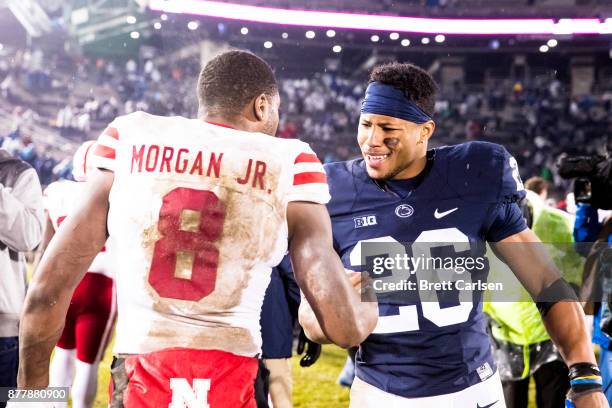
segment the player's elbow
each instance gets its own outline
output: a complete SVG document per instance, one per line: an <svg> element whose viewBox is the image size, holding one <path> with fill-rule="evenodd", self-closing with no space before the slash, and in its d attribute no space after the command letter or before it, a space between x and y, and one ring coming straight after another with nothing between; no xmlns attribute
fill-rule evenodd
<svg viewBox="0 0 612 408"><path fill-rule="evenodd" d="M45 313L53 310L60 300L63 295L56 290L54 290L44 285L37 284L29 287L25 299L22 314L23 318L28 315Z"/></svg>

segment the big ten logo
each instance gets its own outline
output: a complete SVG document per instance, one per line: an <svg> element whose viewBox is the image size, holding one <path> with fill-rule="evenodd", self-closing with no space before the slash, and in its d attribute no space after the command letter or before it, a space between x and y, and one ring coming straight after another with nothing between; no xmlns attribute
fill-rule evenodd
<svg viewBox="0 0 612 408"><path fill-rule="evenodd" d="M169 408L210 408L208 401L208 394L211 382L209 379L193 379L193 387L189 385L188 381L183 378L170 378L170 386L172 394L172 400L168 407Z"/></svg>
<svg viewBox="0 0 612 408"><path fill-rule="evenodd" d="M356 217L354 218L355 228L359 228L377 225L377 220L375 215L366 215L368 216L364 216Z"/></svg>

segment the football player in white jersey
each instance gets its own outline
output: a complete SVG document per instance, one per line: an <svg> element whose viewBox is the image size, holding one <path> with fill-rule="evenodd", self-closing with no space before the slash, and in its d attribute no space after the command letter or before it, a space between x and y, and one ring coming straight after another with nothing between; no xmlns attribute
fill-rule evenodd
<svg viewBox="0 0 612 408"><path fill-rule="evenodd" d="M55 349L55 353L50 368L50 385L56 387L71 387L72 406L76 408L91 407L95 399L98 379L98 367L109 339L116 314L111 259L105 246L87 269L87 272L76 288L69 307L63 331ZM85 186L85 182L92 169L90 156L95 145L95 141L88 141L81 145L74 154L72 171L75 181L61 180L51 184L44 190L44 199L47 221L42 241L38 250L40 254L44 252L59 227L81 199Z"/></svg>
<svg viewBox="0 0 612 408"><path fill-rule="evenodd" d="M92 159L100 171L88 180L89 189L77 211L68 218L46 251L28 293L21 328L19 387L31 388L48 386L48 357L59 336L72 292L89 264L110 235L117 252L116 280L118 311L113 378L114 388L112 406L144 407L191 406L218 408L255 407L253 386L261 350L260 311L272 267L280 262L288 246L298 283L330 341L344 347L360 344L377 324L377 303L361 301L333 248L329 216L324 205L330 198L323 166L307 144L300 141L274 138L278 125L280 100L274 75L267 62L246 51L230 51L213 58L200 73L198 85L201 118L159 117L140 112L117 118L100 137Z"/></svg>

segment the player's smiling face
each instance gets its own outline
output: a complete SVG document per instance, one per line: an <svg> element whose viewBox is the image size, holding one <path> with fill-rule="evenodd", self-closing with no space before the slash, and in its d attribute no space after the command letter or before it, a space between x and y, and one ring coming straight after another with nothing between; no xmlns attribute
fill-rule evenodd
<svg viewBox="0 0 612 408"><path fill-rule="evenodd" d="M361 113L358 134L358 140L366 165L369 176L374 179L402 179L417 176L424 166L427 148L427 140L431 135L435 126L432 121L420 125L412 122L384 115Z"/></svg>

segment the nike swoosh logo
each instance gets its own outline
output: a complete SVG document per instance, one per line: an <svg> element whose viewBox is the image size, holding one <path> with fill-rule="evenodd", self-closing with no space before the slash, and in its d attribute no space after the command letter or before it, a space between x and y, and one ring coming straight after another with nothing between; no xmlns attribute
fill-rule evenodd
<svg viewBox="0 0 612 408"><path fill-rule="evenodd" d="M496 404L499 400L496 401L492 403L487 405L481 406L477 403L477 408L489 408Z"/></svg>
<svg viewBox="0 0 612 408"><path fill-rule="evenodd" d="M457 207L450 210L443 212L439 212L437 208L436 209L434 213L434 216L436 219L440 219L452 213L457 210L459 209ZM487 408L485 407L479 407L482 408Z"/></svg>

